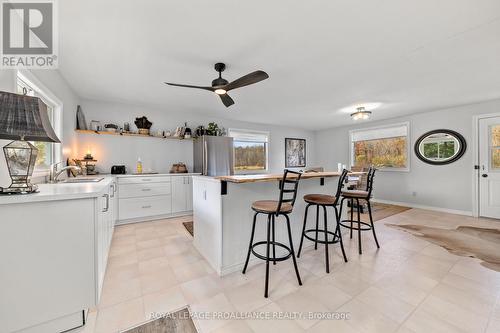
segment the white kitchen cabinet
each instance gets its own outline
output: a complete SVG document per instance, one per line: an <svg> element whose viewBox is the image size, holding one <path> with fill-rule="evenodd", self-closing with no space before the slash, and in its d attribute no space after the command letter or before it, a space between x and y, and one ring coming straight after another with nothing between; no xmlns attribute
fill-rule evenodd
<svg viewBox="0 0 500 333"><path fill-rule="evenodd" d="M96 230L96 238L97 242L96 247L97 248L96 255L97 268L96 271L97 289L96 300L98 302L101 293L106 270L108 258L109 250L110 249L115 222L115 188L114 183L112 183L106 193L102 194L97 200L97 206L96 219L97 223Z"/></svg>
<svg viewBox="0 0 500 333"><path fill-rule="evenodd" d="M161 196L167 196L171 194L171 185L169 181L165 183L153 183L125 184L120 184L120 199L129 198L147 197L163 195Z"/></svg>
<svg viewBox="0 0 500 333"><path fill-rule="evenodd" d="M120 199L119 203L120 207L120 220L143 219L158 216L162 216L166 215L171 214L171 195L166 196L161 196L142 197L134 198L128 198Z"/></svg>
<svg viewBox="0 0 500 333"><path fill-rule="evenodd" d="M176 216L184 214L189 214L192 210L192 179L191 174L184 175L173 175L159 174L142 176L132 175L118 176L118 219L117 224L120 224L145 221Z"/></svg>
<svg viewBox="0 0 500 333"><path fill-rule="evenodd" d="M221 189L220 181L210 177L193 177L192 181L194 185L193 202L193 216L194 228L196 231L194 239L194 245L198 250L212 266L217 269L217 273L221 274L220 268L222 264L222 197L220 193Z"/></svg>
<svg viewBox="0 0 500 333"><path fill-rule="evenodd" d="M192 180L191 176L176 176L172 178L172 212L175 213L190 211L192 210Z"/></svg>
<svg viewBox="0 0 500 333"><path fill-rule="evenodd" d="M187 211L192 211L193 209L193 183L192 185L193 180L191 176L189 176L185 178L187 178L186 197L186 205Z"/></svg>
<svg viewBox="0 0 500 333"><path fill-rule="evenodd" d="M0 260L2 264L0 268L0 332L49 333L66 331L82 325L86 310L97 305L100 296L113 229L112 180L108 178L97 184L40 184L40 193L30 196L4 197L0 198L0 209L2 216L0 227Z"/></svg>
<svg viewBox="0 0 500 333"><path fill-rule="evenodd" d="M124 223L144 221L164 217L170 216L172 212L172 193L171 176L158 175L158 176L144 176L118 177L118 195L119 199L118 204L119 208L118 223Z"/></svg>

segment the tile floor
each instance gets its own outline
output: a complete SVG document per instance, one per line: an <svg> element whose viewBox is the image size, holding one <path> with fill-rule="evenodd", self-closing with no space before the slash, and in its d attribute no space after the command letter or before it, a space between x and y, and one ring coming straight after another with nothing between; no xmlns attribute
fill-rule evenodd
<svg viewBox="0 0 500 333"><path fill-rule="evenodd" d="M326 274L324 268L324 252L321 246L317 252L309 247L298 261L304 285L297 285L291 261L282 262L271 268L270 298L263 298L264 268L262 264L250 268L245 276L238 272L220 278L193 247L191 238L182 225L187 218L178 218L116 227L100 304L89 313L88 324L81 332L88 333L116 332L150 319L151 313L166 313L189 304L193 312L214 311L237 312L256 311L269 314L284 312L348 313L348 320L338 320L314 318L225 320L194 320L200 333L247 332L411 332L500 332L500 274L482 267L478 260L449 254L446 250L398 230L384 226L388 223L437 225L450 228L459 225L470 224L500 228L500 221L474 218L415 209L376 222L381 249L377 251L370 233L363 233L364 254L358 255L356 237L351 240L344 235L349 262L343 263L337 245L331 253L331 274Z"/></svg>

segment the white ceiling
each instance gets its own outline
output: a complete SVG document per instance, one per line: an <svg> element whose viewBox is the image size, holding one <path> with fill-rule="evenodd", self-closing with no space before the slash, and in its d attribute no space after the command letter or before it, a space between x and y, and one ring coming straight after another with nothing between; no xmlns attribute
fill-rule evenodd
<svg viewBox="0 0 500 333"><path fill-rule="evenodd" d="M365 102L384 103L374 113L373 119L377 120L418 112L500 98L500 0L419 0L412 1L390 0L293 0L212 0L173 1L167 0L59 0L60 20L60 70L73 89L83 98L143 104L160 107L167 112L196 112L218 117L315 129L333 127L352 123L349 114L341 110L347 106ZM219 60L228 64L223 76L230 81L257 69L265 70L271 77L266 81L230 92L236 104L229 108L224 107L217 96L206 91L165 86L164 81L208 86L217 75L212 65Z"/></svg>

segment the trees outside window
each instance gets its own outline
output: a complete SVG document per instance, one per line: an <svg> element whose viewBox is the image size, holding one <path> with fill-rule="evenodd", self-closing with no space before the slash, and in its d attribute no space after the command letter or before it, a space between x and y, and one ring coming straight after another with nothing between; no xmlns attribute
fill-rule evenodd
<svg viewBox="0 0 500 333"><path fill-rule="evenodd" d="M408 124L404 123L385 127L351 131L351 165L353 166L366 168L372 166L382 169L395 170L406 170L409 168L408 153ZM442 147L444 152L448 151L448 147ZM435 147L428 147L432 150Z"/></svg>
<svg viewBox="0 0 500 333"><path fill-rule="evenodd" d="M229 129L229 136L233 137L234 157L234 168L236 172L259 171L264 171L268 169L268 149L269 133L249 130Z"/></svg>

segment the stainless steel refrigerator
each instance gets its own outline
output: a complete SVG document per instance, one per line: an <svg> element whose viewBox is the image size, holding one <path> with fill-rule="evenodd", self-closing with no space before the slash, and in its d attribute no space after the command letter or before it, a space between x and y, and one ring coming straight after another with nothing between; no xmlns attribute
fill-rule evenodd
<svg viewBox="0 0 500 333"><path fill-rule="evenodd" d="M209 176L219 176L234 175L233 155L233 137L209 136L203 136L196 139L194 143L194 156L193 160L194 164L194 172Z"/></svg>

